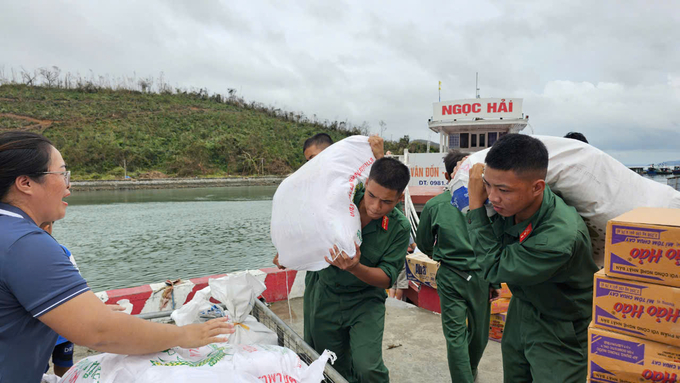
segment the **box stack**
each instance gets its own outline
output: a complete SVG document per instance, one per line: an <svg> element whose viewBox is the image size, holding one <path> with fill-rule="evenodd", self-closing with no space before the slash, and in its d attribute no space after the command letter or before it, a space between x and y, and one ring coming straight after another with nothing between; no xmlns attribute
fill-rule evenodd
<svg viewBox="0 0 680 383"><path fill-rule="evenodd" d="M677 382L680 374L680 209L639 208L609 221L607 227L605 253L605 269L594 275L593 321L589 329L589 368L588 377L591 382Z"/></svg>
<svg viewBox="0 0 680 383"><path fill-rule="evenodd" d="M491 314L489 335L489 339L495 341L500 342L502 338L508 310L510 299L512 295L506 283L502 283L499 298L491 303Z"/></svg>

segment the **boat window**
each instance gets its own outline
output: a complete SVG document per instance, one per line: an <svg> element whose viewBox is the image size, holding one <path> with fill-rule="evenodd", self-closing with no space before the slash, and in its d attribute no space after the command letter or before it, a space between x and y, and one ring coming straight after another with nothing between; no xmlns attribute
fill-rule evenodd
<svg viewBox="0 0 680 383"><path fill-rule="evenodd" d="M460 133L460 148L469 148L469 133Z"/></svg>
<svg viewBox="0 0 680 383"><path fill-rule="evenodd" d="M477 134L471 134L471 143L470 147L473 148L473 147L477 147Z"/></svg>
<svg viewBox="0 0 680 383"><path fill-rule="evenodd" d="M498 138L498 133L496 132L490 132L486 135L488 135L488 146L490 147L495 143Z"/></svg>
<svg viewBox="0 0 680 383"><path fill-rule="evenodd" d="M450 133L449 136L449 148L453 148L455 149L460 148L460 139L459 134L455 133Z"/></svg>
<svg viewBox="0 0 680 383"><path fill-rule="evenodd" d="M481 133L479 136L479 146L481 147L485 147L485 141L486 135L485 133Z"/></svg>

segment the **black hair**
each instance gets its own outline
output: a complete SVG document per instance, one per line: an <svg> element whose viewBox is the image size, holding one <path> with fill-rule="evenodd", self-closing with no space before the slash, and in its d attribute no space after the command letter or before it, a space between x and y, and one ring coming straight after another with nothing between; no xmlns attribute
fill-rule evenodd
<svg viewBox="0 0 680 383"><path fill-rule="evenodd" d="M517 175L521 176L530 173L538 178L545 179L547 172L549 160L548 150L541 141L531 136L520 134L507 134L495 142L487 154L485 161L487 166L494 169L506 171L513 170Z"/></svg>
<svg viewBox="0 0 680 383"><path fill-rule="evenodd" d="M383 157L375 162L372 166L368 179L376 182L383 187L389 189L394 190L401 194L408 184L410 180L410 172L407 166L396 159L387 157Z"/></svg>
<svg viewBox="0 0 680 383"><path fill-rule="evenodd" d="M303 155L305 150L311 146L329 146L334 143L332 138L328 134L324 133L319 133L309 138L304 142L303 149Z"/></svg>
<svg viewBox="0 0 680 383"><path fill-rule="evenodd" d="M30 176L40 182L43 176L38 173L49 171L48 170L51 153L53 145L48 139L41 135L35 133L20 131L11 131L0 134L0 202L4 199L11 186L19 176L26 175Z"/></svg>
<svg viewBox="0 0 680 383"><path fill-rule="evenodd" d="M576 132L569 132L563 137L577 140L581 141L585 143L589 143L586 138L582 133Z"/></svg>
<svg viewBox="0 0 680 383"><path fill-rule="evenodd" d="M444 159L445 168L447 173L450 174L452 173L457 163L470 154L461 152L457 150L450 150Z"/></svg>

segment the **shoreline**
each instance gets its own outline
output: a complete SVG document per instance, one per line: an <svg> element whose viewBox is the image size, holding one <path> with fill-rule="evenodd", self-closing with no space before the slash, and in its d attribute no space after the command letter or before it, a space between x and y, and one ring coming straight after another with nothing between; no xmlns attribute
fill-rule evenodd
<svg viewBox="0 0 680 383"><path fill-rule="evenodd" d="M99 191L122 190L159 189L190 188L213 187L257 186L274 186L279 184L287 177L281 176L265 176L261 177L245 177L223 178L178 178L127 180L107 180L71 181L71 190L76 191Z"/></svg>

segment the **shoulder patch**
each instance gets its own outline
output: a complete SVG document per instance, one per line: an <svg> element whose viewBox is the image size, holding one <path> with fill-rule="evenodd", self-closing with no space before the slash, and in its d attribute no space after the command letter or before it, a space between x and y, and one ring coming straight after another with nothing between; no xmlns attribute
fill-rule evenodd
<svg viewBox="0 0 680 383"><path fill-rule="evenodd" d="M521 243L531 234L532 230L532 223L530 223L525 230L521 233L519 238Z"/></svg>
<svg viewBox="0 0 680 383"><path fill-rule="evenodd" d="M387 231L388 230L389 218L387 216L383 216L382 221L382 225L381 225L383 230Z"/></svg>

